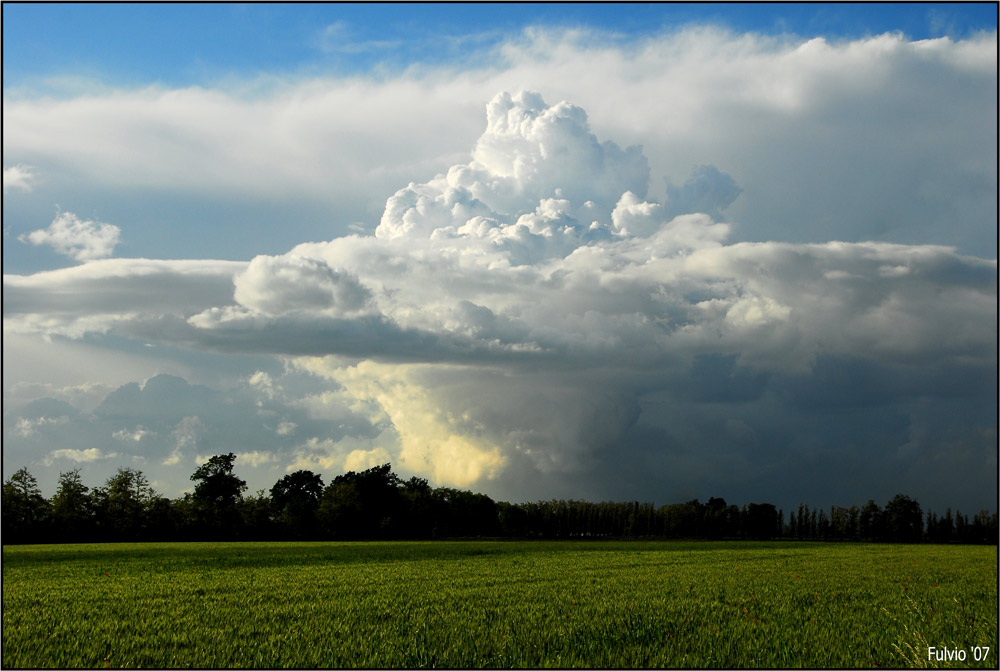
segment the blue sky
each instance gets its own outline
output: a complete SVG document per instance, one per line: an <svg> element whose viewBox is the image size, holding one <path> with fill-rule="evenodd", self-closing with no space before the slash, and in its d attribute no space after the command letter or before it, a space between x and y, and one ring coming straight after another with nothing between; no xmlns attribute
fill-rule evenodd
<svg viewBox="0 0 1000 671"><path fill-rule="evenodd" d="M833 39L861 37L899 30L912 40L948 36L959 38L996 27L996 5L991 3L773 4L543 4L313 4L290 6L279 4L37 4L4 4L4 91L40 84L40 80L72 76L95 79L109 85L140 85L157 83L168 86L207 85L235 76L252 77L261 73L303 75L366 73L379 64L396 70L416 63L436 64L468 59L475 61L507 37L530 25L594 28L610 33L621 42L669 28L708 23L740 32L821 34Z"/></svg>
<svg viewBox="0 0 1000 671"><path fill-rule="evenodd" d="M60 471L78 467L93 486L119 466L139 467L169 497L190 488L189 474L210 455L232 451L252 489L266 488L292 469L336 474L390 460L397 472L510 500L546 498L771 501L781 506L880 503L901 491L932 507L989 508L996 500L997 55L996 4L390 5L4 4L3 473L26 466L50 489Z"/></svg>

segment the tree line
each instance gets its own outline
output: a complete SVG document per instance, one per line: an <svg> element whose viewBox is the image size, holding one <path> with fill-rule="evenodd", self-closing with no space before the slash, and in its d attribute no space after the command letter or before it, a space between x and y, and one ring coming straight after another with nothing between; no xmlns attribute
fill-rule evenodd
<svg viewBox="0 0 1000 671"><path fill-rule="evenodd" d="M804 503L787 513L768 503L728 504L721 498L658 506L651 503L556 500L512 504L469 491L431 485L418 476L402 481L386 463L363 471L341 474L325 485L320 475L302 469L281 477L270 489L245 496L246 483L234 473L235 454L213 456L191 474L194 490L174 500L156 494L141 470L120 467L102 486L91 489L83 483L78 469L60 473L57 491L49 500L42 496L35 478L26 468L19 469L2 486L2 543L228 540L316 540L421 539L471 537L564 539L581 538L799 539L806 540L958 543L998 543L998 516L983 510L972 516L948 508L943 515L921 509L917 501L899 493L882 507L872 500L859 507L810 508Z"/></svg>

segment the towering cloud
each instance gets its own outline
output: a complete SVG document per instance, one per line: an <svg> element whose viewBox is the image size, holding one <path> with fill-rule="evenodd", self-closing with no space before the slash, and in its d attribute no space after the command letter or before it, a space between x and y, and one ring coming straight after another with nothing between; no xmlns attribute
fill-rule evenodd
<svg viewBox="0 0 1000 671"><path fill-rule="evenodd" d="M725 245L730 226L719 219L741 191L732 178L713 166L700 166L682 186L669 188L666 202L646 199L648 172L641 150L596 139L582 110L564 102L548 107L536 93L498 94L487 107L487 126L470 159L423 183L412 183L389 198L375 237L350 237L296 247L288 259L309 258L370 288L370 306L385 319L371 326L371 358L386 359L378 343L388 323L423 341L406 366L346 361L336 355L364 356L345 337L343 350L335 334L312 345L319 358L299 360L302 368L325 377L387 420L403 467L450 484L555 477L592 481L603 459L629 456L626 446L641 417L642 400L659 394L675 404L690 403L689 388L699 385L707 403L731 401L735 380L750 376L762 381L746 400L785 399L788 385L809 386L817 366L839 365L894 376L914 368L935 367L947 376L994 363L996 262L960 256L949 248L875 243L798 245L768 242ZM760 430L761 419L724 421L735 433L721 441L746 440ZM683 462L705 468L716 455L696 451L708 436L698 435ZM730 362L729 374L704 380L706 356ZM863 394L859 379L843 379L835 394ZM916 379L911 395L935 394L933 382ZM326 286L327 278L301 278L296 291ZM775 468L771 457L739 467L744 472ZM647 425L656 426L674 413L647 413ZM689 417L703 416L705 408L691 408ZM710 430L711 420L704 416L700 433ZM787 411L770 407L764 419Z"/></svg>
<svg viewBox="0 0 1000 671"><path fill-rule="evenodd" d="M585 111L566 102L549 107L537 93L522 92L512 96L504 91L487 105L487 129L476 143L470 163L455 166L425 184L411 184L390 197L375 236L380 239L454 239L459 247L502 250L507 261L515 265L531 264L553 256L563 257L583 244L611 237L608 216L622 194L632 191L645 196L650 170L638 146L624 150L612 142L601 142L591 133Z"/></svg>
<svg viewBox="0 0 1000 671"><path fill-rule="evenodd" d="M839 464L869 455L873 482L889 470L906 467L911 482L924 482L933 469L933 432L917 431L926 399L942 397L967 408L953 435L976 447L962 457L965 468L989 468L990 421L995 422L996 313L997 261L960 255L953 248L876 242L795 244L766 241L727 244L732 228L724 214L740 195L740 186L718 166L702 165L661 200L649 196L649 168L642 150L597 139L583 110L565 101L549 106L537 93L498 94L487 105L487 124L467 160L424 182L412 182L389 197L375 234L303 244L281 256L259 256L243 266L209 262L196 269L163 262L146 271L164 275L142 310L126 287L142 275L139 264L95 265L42 277L5 279L5 329L71 334L101 329L220 351L267 353L288 357L289 370L323 379L335 393L320 401L318 411L366 416L370 444L301 435L296 463L359 464L387 455L404 469L446 484L517 491L539 482L555 495L604 495L608 473L652 488L651 478L673 493L710 472L732 495L753 495L810 466L836 475ZM101 293L82 306L60 304L56 297L80 276ZM836 425L833 412L854 407L854 426ZM184 281L208 289L180 297L171 289ZM878 387L871 380L906 380Z"/></svg>

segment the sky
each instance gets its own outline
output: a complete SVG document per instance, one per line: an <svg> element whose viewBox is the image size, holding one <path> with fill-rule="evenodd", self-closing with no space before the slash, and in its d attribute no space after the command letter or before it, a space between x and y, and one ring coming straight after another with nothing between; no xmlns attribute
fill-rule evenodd
<svg viewBox="0 0 1000 671"><path fill-rule="evenodd" d="M59 473L76 468L95 487L120 467L138 468L168 498L192 490L191 473L212 454L237 453L236 470L254 493L298 468L333 477L390 461L395 472L516 502L558 498L676 502L722 496L729 502L855 506L905 493L931 509L997 509L997 10L995 4L707 4L529 5L3 4L3 473L27 466L50 496Z"/></svg>

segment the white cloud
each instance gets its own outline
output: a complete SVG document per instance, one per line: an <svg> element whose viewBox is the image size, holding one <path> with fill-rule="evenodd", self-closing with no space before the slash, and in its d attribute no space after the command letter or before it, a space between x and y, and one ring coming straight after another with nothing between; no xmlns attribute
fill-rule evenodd
<svg viewBox="0 0 1000 671"><path fill-rule="evenodd" d="M112 437L123 442L140 442L144 439L149 437L156 436L155 432L144 428L143 426L139 425L133 430L123 429L116 431L112 434Z"/></svg>
<svg viewBox="0 0 1000 671"><path fill-rule="evenodd" d="M292 455L292 459L286 467L286 472L292 472L296 470L308 470L319 473L342 470L346 454L351 450L351 446L360 443L355 439L349 438L341 441L312 437L296 448Z"/></svg>
<svg viewBox="0 0 1000 671"><path fill-rule="evenodd" d="M275 430L275 433L280 436L287 436L294 435L296 429L298 425L294 422L288 421L281 421Z"/></svg>
<svg viewBox="0 0 1000 671"><path fill-rule="evenodd" d="M96 448L80 449L65 448L54 450L49 452L42 462L45 466L50 466L58 460L66 460L78 463L87 463L115 458L120 455L114 452L106 453Z"/></svg>
<svg viewBox="0 0 1000 671"><path fill-rule="evenodd" d="M356 54L372 52L383 52L397 50L403 43L399 40L386 40L358 39L347 21L339 20L325 26L318 34L314 45L325 54Z"/></svg>
<svg viewBox="0 0 1000 671"><path fill-rule="evenodd" d="M78 261L85 261L110 256L119 242L121 230L116 226L92 220L82 220L71 212L59 213L47 229L40 229L19 236L20 241L36 245L46 245L52 247L58 253L69 256Z"/></svg>
<svg viewBox="0 0 1000 671"><path fill-rule="evenodd" d="M32 190L36 177L35 173L30 166L20 164L13 166L3 168L3 193L6 194L9 189L16 189L27 192Z"/></svg>
<svg viewBox="0 0 1000 671"><path fill-rule="evenodd" d="M266 398L271 399L275 398L276 394L280 389L276 387L271 375L264 371L258 370L247 379L248 384Z"/></svg>
<svg viewBox="0 0 1000 671"><path fill-rule="evenodd" d="M388 86L355 80L331 80L248 84L249 91L150 88L84 95L53 104L49 99L4 99L5 158L16 160L29 155L40 170L45 168L51 188L77 189L84 185L92 191L147 188L216 199L225 197L278 199L287 202L305 201L350 210L350 222L369 217L373 206L408 176L454 158L456 142L439 143L439 139L455 133L474 139L478 120L453 113L442 116L442 109L479 107L461 99L468 93L430 82L395 80ZM375 196L375 202L357 202L358 193ZM399 103L408 97L405 114ZM392 127L399 135L384 132Z"/></svg>
<svg viewBox="0 0 1000 671"><path fill-rule="evenodd" d="M614 208L611 218L615 229L625 236L639 236L644 237L655 232L664 222L663 206L658 203L651 203L643 201L630 191L625 191Z"/></svg>
<svg viewBox="0 0 1000 671"><path fill-rule="evenodd" d="M252 468L258 468L263 465L274 463L278 460L274 453L265 451L256 450L251 452L244 452L236 453L237 461L237 465L248 465Z"/></svg>
<svg viewBox="0 0 1000 671"><path fill-rule="evenodd" d="M410 469L400 461L399 435L393 429L389 429L371 438L360 436L348 436L338 439L312 437L294 449L285 470L289 472L297 470L309 470L326 475L331 480L337 474L349 471L360 471L386 463L392 463L395 473L406 472Z"/></svg>
<svg viewBox="0 0 1000 671"><path fill-rule="evenodd" d="M174 440L174 447L170 454L162 461L163 465L170 466L180 464L184 455L197 449L200 439L203 435L205 428L198 416L189 416L183 418L172 431L172 436ZM196 454L195 460L199 465L208 459Z"/></svg>

